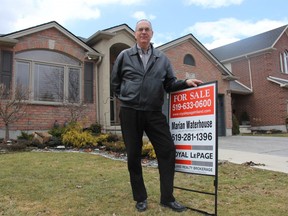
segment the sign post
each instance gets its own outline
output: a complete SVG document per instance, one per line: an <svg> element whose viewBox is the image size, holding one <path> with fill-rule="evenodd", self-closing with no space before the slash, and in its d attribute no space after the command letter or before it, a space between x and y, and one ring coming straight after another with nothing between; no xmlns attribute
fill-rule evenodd
<svg viewBox="0 0 288 216"><path fill-rule="evenodd" d="M215 177L214 183L215 189L215 193L204 192L192 190L190 191L208 194L211 195L215 195L215 215L217 215L217 204L218 170L218 151L217 118L217 82L203 84L197 87L187 89L170 93L169 120L170 129L173 141L174 141L176 149L176 159L175 170L179 172L211 176ZM185 188L177 188L186 190Z"/></svg>

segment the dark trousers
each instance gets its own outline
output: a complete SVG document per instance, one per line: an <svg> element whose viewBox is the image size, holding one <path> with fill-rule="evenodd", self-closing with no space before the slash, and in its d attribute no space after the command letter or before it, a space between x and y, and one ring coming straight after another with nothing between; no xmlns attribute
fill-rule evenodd
<svg viewBox="0 0 288 216"><path fill-rule="evenodd" d="M173 194L173 190L175 167L175 148L166 118L161 112L141 111L123 107L121 107L120 114L121 128L124 141L126 146L128 161L128 168L130 176L130 180L133 193L133 197L135 201L142 201L147 199L147 193L144 182L142 173L141 158L143 133L145 132L153 146L157 157L160 177L160 182L161 202L170 202L175 201Z"/></svg>

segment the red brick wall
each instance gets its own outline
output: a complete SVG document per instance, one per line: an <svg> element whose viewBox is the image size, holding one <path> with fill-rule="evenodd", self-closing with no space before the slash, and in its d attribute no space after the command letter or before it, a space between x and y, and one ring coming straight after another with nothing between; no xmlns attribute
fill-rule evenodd
<svg viewBox="0 0 288 216"><path fill-rule="evenodd" d="M45 30L18 38L19 42L17 44L14 48L14 53L27 50L36 49L47 49L60 52L66 55L71 56L83 62L82 72L84 73L84 68L85 50L79 45L73 41L68 37L59 31L55 28ZM62 125L63 125L65 121L69 119L69 112L63 106L59 105L46 105L30 104L27 110L27 115L23 118L17 122L11 125L11 130L47 130L51 128L56 120ZM85 118L83 120L86 127L91 124L96 122L96 107L95 103L87 106ZM54 49L49 48L49 40L55 40ZM0 118L0 128L3 128L3 123ZM82 86L83 84L83 75L82 77ZM82 88L82 93L84 92L84 88ZM14 76L16 71L13 71ZM95 92L95 85L94 90Z"/></svg>
<svg viewBox="0 0 288 216"><path fill-rule="evenodd" d="M53 51L58 51L63 53L74 57L81 61L83 61L85 56L85 51L81 46L77 44L55 28L51 28L49 29L48 29L25 36L18 38L19 42L15 47L14 50L15 52L32 49L49 49L49 41L53 40L55 43Z"/></svg>
<svg viewBox="0 0 288 216"><path fill-rule="evenodd" d="M173 66L177 76L180 79L185 79L187 73L195 74L197 79L200 79L206 82L218 80L218 91L223 94L227 92L226 91L228 86L228 82L223 81L221 73L217 67L215 62L209 61L209 57L204 53L198 49L197 50L197 45L193 45L192 43L187 41L187 42L177 46L165 51L165 53L170 60ZM192 66L183 64L184 58L186 54L190 54L194 57L196 65Z"/></svg>
<svg viewBox="0 0 288 216"><path fill-rule="evenodd" d="M195 78L202 80L205 82L209 82L218 80L218 94L224 94L225 108L225 118L226 128L231 129L232 127L232 118L231 101L231 97L225 92L229 87L229 83L223 80L220 70L217 67L215 62L208 60L210 59L202 50L198 49L196 44L192 44L191 42L187 41L184 43L176 46L164 51L167 56L170 60L176 73L177 78L182 79L186 79L186 73L195 74ZM191 54L194 58L195 62L195 66L185 65L183 62L186 54Z"/></svg>
<svg viewBox="0 0 288 216"><path fill-rule="evenodd" d="M55 121L56 120L62 127L66 120L68 120L70 116L68 111L66 107L60 106L38 105L29 105L27 108L27 114L22 118L16 122L11 125L10 124L10 129L13 130L47 130L52 128ZM93 121L95 118L95 112L88 111L94 109L94 105L88 105L88 106L85 113L86 113L85 117L82 119L83 125L84 127L88 127L91 123L95 123L95 120Z"/></svg>
<svg viewBox="0 0 288 216"><path fill-rule="evenodd" d="M251 86L249 74L249 64L247 59L241 59L243 60L233 62L231 65L231 67L233 74L239 78L238 81L242 83L248 87L251 88Z"/></svg>
<svg viewBox="0 0 288 216"><path fill-rule="evenodd" d="M280 87L279 85L267 80L267 76L272 76L285 79L288 79L288 75L286 74L280 73L280 64L279 55L284 49L288 49L288 38L285 33L276 44L275 49L257 56L249 57L251 66L253 94L248 96L239 96L235 97L236 104L235 104L237 116L240 120L241 113L246 110L250 117L251 125L256 127L263 126L284 125L287 111L288 90ZM232 71L235 75L240 77L239 81L250 87L249 68L247 67L248 63L248 59L243 59L232 63Z"/></svg>

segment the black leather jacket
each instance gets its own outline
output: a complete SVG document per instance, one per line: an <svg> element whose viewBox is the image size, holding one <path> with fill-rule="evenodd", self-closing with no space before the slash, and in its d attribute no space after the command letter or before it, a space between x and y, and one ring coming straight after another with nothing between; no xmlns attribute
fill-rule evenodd
<svg viewBox="0 0 288 216"><path fill-rule="evenodd" d="M169 92L183 89L188 87L184 80L177 80L174 73L170 62L166 56L161 51L154 49L152 45L152 52L145 70L137 50L137 46L136 45L131 48L122 51L117 58L114 65L111 76L111 86L112 90L115 94L115 96L119 98L121 102L121 106L128 107L139 110L150 111L161 111L164 100L164 91Z"/></svg>

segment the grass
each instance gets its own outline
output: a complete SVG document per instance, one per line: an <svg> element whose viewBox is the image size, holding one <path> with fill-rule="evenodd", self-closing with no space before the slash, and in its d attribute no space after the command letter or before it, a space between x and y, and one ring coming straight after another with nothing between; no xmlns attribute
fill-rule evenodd
<svg viewBox="0 0 288 216"><path fill-rule="evenodd" d="M0 215L19 216L51 216L88 216L109 215L113 216L148 215L180 215L174 212L159 205L159 185L158 170L149 166L143 168L145 181L149 195L148 200L148 211L139 214L135 209L135 204L132 198L127 169L125 162L108 159L98 155L86 153L46 152L21 152L23 153L0 154ZM229 163L225 163L219 166L218 209L218 215L230 216L249 215L255 216L272 215L286 215L288 211L288 175L283 173L268 171ZM214 197L206 195L175 189L175 195L178 201L192 208L203 210L214 213ZM214 192L213 177L176 173L175 186ZM203 215L194 211L188 210L181 215Z"/></svg>

